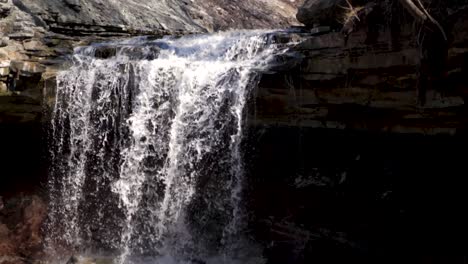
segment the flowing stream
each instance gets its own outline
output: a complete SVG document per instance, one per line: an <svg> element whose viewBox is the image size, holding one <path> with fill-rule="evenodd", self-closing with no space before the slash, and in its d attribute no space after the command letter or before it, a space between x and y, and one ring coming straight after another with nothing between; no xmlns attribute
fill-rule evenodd
<svg viewBox="0 0 468 264"><path fill-rule="evenodd" d="M242 195L244 172L241 146L246 118L246 104L262 73L271 68L277 56L287 52L287 47L274 41L274 32L256 31L243 31L155 40L139 38L78 48L74 54L71 67L58 75L56 101L52 116L51 145L52 166L49 179L50 211L47 227L47 247L51 255L112 256L113 261L119 263L261 263L261 253L245 236L245 213L242 206Z"/></svg>

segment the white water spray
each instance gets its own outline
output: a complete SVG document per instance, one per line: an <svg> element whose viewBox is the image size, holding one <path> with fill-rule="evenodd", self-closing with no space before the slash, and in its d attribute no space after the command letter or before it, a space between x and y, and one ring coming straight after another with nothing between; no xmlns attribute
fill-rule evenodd
<svg viewBox="0 0 468 264"><path fill-rule="evenodd" d="M80 254L105 254L117 256L120 263L137 262L146 259L158 259L162 263L200 263L196 261L219 263L247 262L239 253L243 243L242 231L245 226L241 201L244 174L241 149L246 105L250 92L256 85L261 72L267 70L277 55L286 52L286 48L271 41L272 32L236 32L151 41L143 38L76 49L71 69L59 74L56 103L53 115L52 134L53 138L52 153L53 165L49 182L51 197L51 209L48 226L48 246L53 254L60 254L60 250L76 252Z"/></svg>

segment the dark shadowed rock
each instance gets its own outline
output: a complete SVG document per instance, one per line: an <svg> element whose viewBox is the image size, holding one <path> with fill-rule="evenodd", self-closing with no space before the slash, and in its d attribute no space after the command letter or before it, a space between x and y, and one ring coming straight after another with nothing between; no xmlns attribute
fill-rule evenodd
<svg viewBox="0 0 468 264"><path fill-rule="evenodd" d="M451 256L464 254L467 244L467 216L465 207L467 179L462 176L466 171L465 156L452 151L453 147L463 148L467 146L466 137L433 137L410 135L344 131L275 126L267 128L257 126L250 138L255 150L248 162L253 169L248 175L249 205L256 238L265 242L265 256L271 264L295 263L299 264L320 263L463 263L463 257L445 260L438 255L439 251ZM432 262L428 248L435 251L433 258L438 260ZM394 252L413 252L413 256L401 255ZM429 258L418 260L423 255Z"/></svg>
<svg viewBox="0 0 468 264"><path fill-rule="evenodd" d="M443 81L433 82L427 91L427 103L423 106L418 103L417 93L418 71L421 60L420 48L412 27L413 21L411 16L404 11L398 14L397 23L407 22L394 28L379 26L375 32L372 24L366 23L350 34L347 40L341 32L336 32L310 37L297 46L297 51L305 57L296 69L270 75L264 75L258 90L255 117L256 124L263 124L336 129L351 129L386 132L430 134L453 134L466 132L466 103L468 99L467 74L467 46L468 40L467 30L468 13L466 8L453 8L451 17L445 17L445 20L452 20L453 27L447 27L448 34L453 36L448 49L447 62L431 62L433 67L440 64L444 74ZM431 49L434 54L437 49ZM405 21L404 16L410 18Z"/></svg>
<svg viewBox="0 0 468 264"><path fill-rule="evenodd" d="M325 26L338 27L342 26L345 20L351 9L350 3L353 8L358 8L370 1L365 0L356 0L352 1L340 0L306 0L303 5L299 9L297 14L297 18L300 22L309 27L321 26Z"/></svg>
<svg viewBox="0 0 468 264"><path fill-rule="evenodd" d="M312 27L315 25L323 25L330 26L337 25L339 22L338 18L344 14L345 9L339 6L346 6L346 0L306 0L304 5L299 8L297 15L297 19L304 24Z"/></svg>
<svg viewBox="0 0 468 264"><path fill-rule="evenodd" d="M117 52L116 47L110 46L103 46L101 47L97 47L94 53L95 58L106 59L116 56Z"/></svg>

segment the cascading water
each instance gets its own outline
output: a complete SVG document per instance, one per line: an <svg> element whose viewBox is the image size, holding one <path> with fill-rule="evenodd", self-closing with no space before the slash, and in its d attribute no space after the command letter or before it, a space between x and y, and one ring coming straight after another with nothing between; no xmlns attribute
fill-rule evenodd
<svg viewBox="0 0 468 264"><path fill-rule="evenodd" d="M272 32L225 32L217 35L192 36L175 39L152 40L141 38L76 49L71 68L59 74L56 101L52 121L52 166L49 184L51 212L49 216L47 244L52 255L71 254L116 256L121 263L158 260L152 263L231 263L235 262L248 263L246 258L258 263L250 258L246 239L242 235L244 224L241 202L243 171L241 148L246 103L249 94L257 83L260 72L268 70L276 55L286 52L286 47L271 41Z"/></svg>

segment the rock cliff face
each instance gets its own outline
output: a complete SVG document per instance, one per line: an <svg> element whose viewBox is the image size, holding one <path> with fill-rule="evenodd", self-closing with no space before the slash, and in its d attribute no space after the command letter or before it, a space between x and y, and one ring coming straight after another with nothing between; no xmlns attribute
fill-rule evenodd
<svg viewBox="0 0 468 264"><path fill-rule="evenodd" d="M296 48L303 57L302 64L285 72L264 77L259 89L256 105L256 123L276 125L341 129L352 129L406 133L433 134L445 133L452 134L466 131L467 118L465 103L468 90L467 82L468 30L468 11L464 3L428 9L442 22L449 37L447 42L443 41L438 31L429 30L417 23L396 0L393 6L384 5L378 8L375 7L357 21L345 32L326 22L331 22L330 17L323 17L318 26L309 29L313 36L309 37ZM331 5L312 6L323 8L323 12L334 13L330 8L343 8L339 6L333 6L332 1L308 1L310 2L326 2ZM394 17L384 15L391 11ZM309 11L320 13L320 9ZM305 7L312 8L305 3Z"/></svg>
<svg viewBox="0 0 468 264"><path fill-rule="evenodd" d="M2 103L0 107L0 122L34 122L40 119L43 88L53 88L55 71L66 65L66 57L71 54L74 47L119 37L127 37L139 35L152 35L158 37L165 35L175 35L207 32L216 30L262 28L282 28L299 24L295 18L297 2L286 0L265 1L261 0L235 1L212 0L208 1L168 0L163 1L155 0L147 1L87 0L3 0L0 3L0 99Z"/></svg>
<svg viewBox="0 0 468 264"><path fill-rule="evenodd" d="M252 229L255 237L264 242L269 263L464 263L464 257L445 257L465 254L467 227L463 202L466 198L465 155L453 150L466 147L468 72L468 13L466 1L425 1L427 9L442 25L448 37L446 42L438 30L420 23L397 1L349 1L357 11L346 26L342 19L347 15L348 1L310 0L300 9L298 17L312 34L296 48L303 58L301 64L295 68L263 77L252 107L250 145L253 150L249 155L249 196Z"/></svg>

